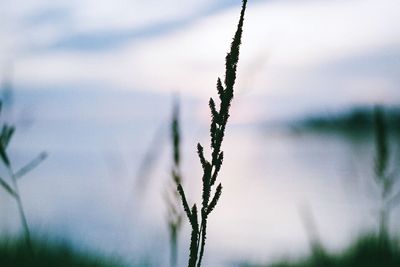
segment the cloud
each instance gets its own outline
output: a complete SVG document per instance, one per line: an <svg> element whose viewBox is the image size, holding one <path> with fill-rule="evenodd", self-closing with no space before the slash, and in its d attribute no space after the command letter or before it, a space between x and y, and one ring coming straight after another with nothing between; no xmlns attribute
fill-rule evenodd
<svg viewBox="0 0 400 267"><path fill-rule="evenodd" d="M106 46L111 43L116 43L122 39L133 38L147 30L155 32L155 28L165 28L164 24L174 25L170 22L185 20L205 13L214 5L212 0L184 0L158 1L118 0L114 1L104 0L62 0L58 1L44 0L28 0L24 1L16 0L1 0L0 20L1 26L0 31L0 38L3 42L0 46L0 63L6 61L10 58L17 58L28 53L50 48L74 48L82 44L84 49L88 46L101 47L98 43L103 42Z"/></svg>

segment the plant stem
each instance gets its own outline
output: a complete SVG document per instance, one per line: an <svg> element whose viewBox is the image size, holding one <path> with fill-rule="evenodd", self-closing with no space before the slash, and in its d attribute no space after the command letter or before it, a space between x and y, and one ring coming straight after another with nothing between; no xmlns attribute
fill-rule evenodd
<svg viewBox="0 0 400 267"><path fill-rule="evenodd" d="M169 230L171 231L170 236L170 246L171 244L170 253L170 266L173 267L177 266L177 255L178 257L177 248L177 230L175 227L173 230Z"/></svg>
<svg viewBox="0 0 400 267"><path fill-rule="evenodd" d="M208 216L215 207L218 201L222 191L222 187L221 183L218 184L213 195L213 188L222 165L224 155L221 148L229 115L229 110L234 94L233 88L236 80L236 73L242 34L242 30L245 10L246 10L247 0L243 0L238 25L229 52L226 56L224 85L219 77L217 80L217 89L220 101L219 109L211 97L208 103L211 111L211 123L210 127L211 147L211 161L207 160L204 155L203 147L198 143L197 152L203 169L202 186L202 199L200 213L200 228L198 222L197 208L195 203L190 211L184 191L181 184L178 184L178 191L181 196L182 203L186 214L192 226L192 230L189 261L188 267L200 267L204 253L205 246Z"/></svg>
<svg viewBox="0 0 400 267"><path fill-rule="evenodd" d="M28 224L25 213L23 207L22 201L21 199L16 177L13 172L11 166L8 166L9 175L10 175L12 181L15 194L14 197L17 203L17 205L21 220L21 223L24 230L24 234L26 242L27 247L32 254L33 252L32 244L31 240L31 236Z"/></svg>
<svg viewBox="0 0 400 267"><path fill-rule="evenodd" d="M182 177L180 165L181 154L180 147L181 140L179 114L179 104L178 100L175 100L171 125L171 130L173 165L171 170L171 174L172 178L170 182L174 185L168 188L167 194L166 196L168 212L168 222L170 238L170 266L173 267L177 266L178 256L178 234L180 230L181 226L183 212L180 203L180 197L176 187L177 186L182 183Z"/></svg>

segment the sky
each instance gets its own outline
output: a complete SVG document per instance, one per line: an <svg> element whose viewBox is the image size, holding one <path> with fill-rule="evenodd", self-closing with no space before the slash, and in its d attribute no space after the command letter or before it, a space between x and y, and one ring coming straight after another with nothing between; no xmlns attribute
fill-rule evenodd
<svg viewBox="0 0 400 267"><path fill-rule="evenodd" d="M66 86L83 88L114 90L134 90L166 93L175 92L205 98L215 93L216 77L223 75L224 59L237 24L241 3L237 0L187 0L155 1L119 0L115 1L99 0L24 0L0 0L0 75L5 76L12 69L12 78L17 88L57 88ZM386 103L398 105L400 97L400 60L400 18L398 14L400 2L396 0L255 0L249 1L239 64L237 90L241 94L252 97L252 102L273 103L280 102L280 109L312 107L316 109L328 106Z"/></svg>

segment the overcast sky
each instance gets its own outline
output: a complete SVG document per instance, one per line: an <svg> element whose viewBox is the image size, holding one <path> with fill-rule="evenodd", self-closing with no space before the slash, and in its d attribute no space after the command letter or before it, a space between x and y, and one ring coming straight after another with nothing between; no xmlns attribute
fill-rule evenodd
<svg viewBox="0 0 400 267"><path fill-rule="evenodd" d="M32 88L45 88L69 85L85 85L89 88L136 90L163 92L179 91L187 95L208 96L215 91L216 78L223 74L224 58L237 23L241 3L237 0L171 0L167 1L153 0L142 1L134 0L0 0L0 74L5 74L12 64L14 70L13 79L17 87ZM249 2L246 17L239 69L238 90L261 99L302 99L303 104L331 103L334 98L337 103L400 103L400 15L400 1L396 0L254 0Z"/></svg>

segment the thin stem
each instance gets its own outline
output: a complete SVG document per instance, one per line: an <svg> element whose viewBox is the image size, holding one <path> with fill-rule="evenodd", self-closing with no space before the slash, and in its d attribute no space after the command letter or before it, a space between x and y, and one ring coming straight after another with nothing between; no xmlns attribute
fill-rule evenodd
<svg viewBox="0 0 400 267"><path fill-rule="evenodd" d="M177 255L178 257L177 250L177 229L172 229L174 230L171 230L170 242L171 246L170 255L170 266L173 267L177 266Z"/></svg>
<svg viewBox="0 0 400 267"><path fill-rule="evenodd" d="M47 153L43 151L35 158L28 163L23 167L14 173L14 176L16 180L21 178L26 174L35 168L43 161L47 158Z"/></svg>
<svg viewBox="0 0 400 267"><path fill-rule="evenodd" d="M26 241L27 245L29 250L32 251L32 247L31 236L25 213L24 212L24 211L21 199L19 195L17 195L16 200L17 200L18 208L20 214L21 220L24 230Z"/></svg>
<svg viewBox="0 0 400 267"><path fill-rule="evenodd" d="M198 243L197 247L200 248L199 254L197 267L201 267L202 258L204 254L205 243L206 235L208 213L207 208L208 208L210 203L209 202L202 208L201 217L202 215L202 220L200 228L199 235ZM217 174L217 169L215 165L212 165L211 170L211 177L215 177L213 176ZM210 192L211 190L212 183L210 186ZM212 179L210 182L213 183Z"/></svg>
<svg viewBox="0 0 400 267"><path fill-rule="evenodd" d="M22 201L20 196L18 184L17 183L17 179L12 170L11 166L9 166L8 169L9 174L11 178L13 185L15 194L14 198L16 199L17 205L21 220L22 226L24 230L24 234L26 242L26 244L30 252L33 252L31 238L31 236L28 224L25 213L23 207Z"/></svg>
<svg viewBox="0 0 400 267"><path fill-rule="evenodd" d="M193 215L191 225L192 223L192 230L190 248L190 253L188 265L190 267L196 267L196 263L198 258L198 241L200 234L197 221L197 210L195 204L193 210L192 208L192 213Z"/></svg>
<svg viewBox="0 0 400 267"><path fill-rule="evenodd" d="M203 219L200 226L199 234L199 238L201 234L203 229ZM197 247L200 247L201 243L200 245L201 240L202 239L198 238L197 243Z"/></svg>
<svg viewBox="0 0 400 267"><path fill-rule="evenodd" d="M202 226L201 233L201 238L200 253L199 255L197 267L200 267L201 265L202 259L204 252L205 243L206 233L207 220L205 218L204 223Z"/></svg>
<svg viewBox="0 0 400 267"><path fill-rule="evenodd" d="M179 103L176 99L173 109L173 113L171 126L171 130L172 148L173 164L171 172L173 186L172 187L171 200L167 202L170 215L168 219L169 228L170 234L170 261L171 267L175 267L177 265L178 257L178 234L180 230L183 210L180 206L180 198L179 193L175 187L182 183L182 178L180 164L181 153L180 149L181 137L180 132L179 109Z"/></svg>

